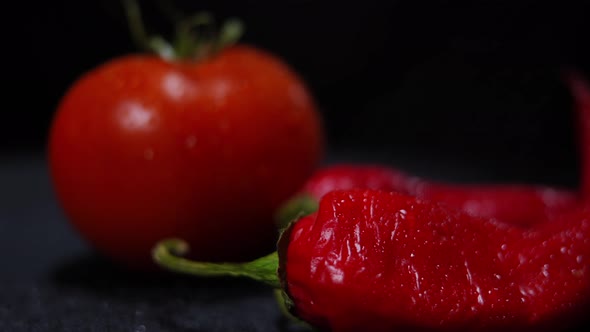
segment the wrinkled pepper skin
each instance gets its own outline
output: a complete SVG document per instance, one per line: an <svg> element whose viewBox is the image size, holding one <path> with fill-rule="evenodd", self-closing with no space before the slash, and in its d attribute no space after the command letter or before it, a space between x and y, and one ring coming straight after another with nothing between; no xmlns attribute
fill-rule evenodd
<svg viewBox="0 0 590 332"><path fill-rule="evenodd" d="M393 168L374 164L335 164L318 169L306 182L299 192L318 200L329 191L339 189L362 188L393 191L443 203L452 208L461 210L471 215L497 219L503 222L527 227L544 222L563 212L568 211L577 206L579 202L577 194L571 191L545 186L538 186L519 184L455 184L430 181L414 176Z"/></svg>
<svg viewBox="0 0 590 332"><path fill-rule="evenodd" d="M398 193L364 189L332 191L323 196L318 211L291 224L279 242L280 273L284 287L292 303L292 313L322 330L338 332L353 331L562 331L579 323L586 314L588 297L590 293L590 210L581 210L562 215L554 222L524 229L489 219L475 217L433 202Z"/></svg>

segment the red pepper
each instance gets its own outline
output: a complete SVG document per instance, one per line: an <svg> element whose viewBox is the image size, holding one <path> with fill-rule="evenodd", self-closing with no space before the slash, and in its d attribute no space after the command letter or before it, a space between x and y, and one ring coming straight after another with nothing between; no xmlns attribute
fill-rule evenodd
<svg viewBox="0 0 590 332"><path fill-rule="evenodd" d="M301 194L307 194L317 200L329 192L336 189L368 188L372 189L396 191L401 193L410 194L417 192L419 185L423 182L420 178L412 176L405 172L394 168L378 164L362 164L341 163L327 166L317 170L309 177L300 190Z"/></svg>
<svg viewBox="0 0 590 332"><path fill-rule="evenodd" d="M581 142L584 166L582 172L582 201L575 193L544 187L513 185L457 185L428 182L391 169L340 165L339 171L328 168L308 182L303 191L311 197L311 209L306 216L297 218L286 227L279 240L278 251L255 261L243 264L194 262L182 257L189 249L181 239L168 239L154 249L154 258L162 267L179 272L211 276L226 275L250 277L270 285L282 294L286 307L295 316L321 330L338 331L564 331L588 322L587 313L590 306L590 206L586 204L590 189L590 89L574 79L574 92L582 112L583 131ZM490 208L466 208L466 202L490 203ZM530 226L519 227L507 221Z"/></svg>
<svg viewBox="0 0 590 332"><path fill-rule="evenodd" d="M497 219L497 220L515 225L528 227L551 220L560 214L576 207L579 203L577 194L563 189L544 186L537 186L517 184L463 185L457 185L434 183L424 185L415 195L421 198L441 202L451 207L460 209L471 215Z"/></svg>
<svg viewBox="0 0 590 332"><path fill-rule="evenodd" d="M552 188L547 186L516 184L457 184L429 181L386 166L373 164L336 164L319 169L305 183L297 196L293 198L282 207L277 218L281 224L286 224L299 213L308 214L314 211L317 207L317 201L330 190L360 188L375 189L393 191L443 203L453 208L461 210L471 215L492 218L505 222L526 227L549 220L560 213L569 210L578 204L578 198L576 193L559 188Z"/></svg>
<svg viewBox="0 0 590 332"><path fill-rule="evenodd" d="M162 266L176 271L201 275L243 275L263 281L281 290L286 296L287 306L295 316L321 330L340 331L525 331L563 330L575 326L584 320L590 297L590 209L582 209L560 216L558 222L542 224L526 229L484 218L472 216L441 204L394 192L360 189L332 191L322 197L318 210L294 223L286 229L279 242L279 252L247 264L213 264L193 262L177 256L187 250L179 240L168 240L155 249L154 257Z"/></svg>

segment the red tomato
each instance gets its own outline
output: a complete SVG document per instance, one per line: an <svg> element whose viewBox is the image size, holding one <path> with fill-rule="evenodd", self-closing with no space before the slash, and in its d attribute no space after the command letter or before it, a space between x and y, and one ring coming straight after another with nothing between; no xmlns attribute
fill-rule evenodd
<svg viewBox="0 0 590 332"><path fill-rule="evenodd" d="M49 138L49 163L56 194L68 218L81 235L102 253L128 266L141 267L151 264L151 249L156 242L166 237L180 237L189 241L194 258L211 261L240 261L255 257L274 248L277 233L272 216L276 207L293 193L313 171L322 156L324 142L321 120L314 101L303 81L278 57L254 47L237 45L225 49L210 59L197 62L183 61L166 61L154 55L130 55L112 60L85 74L67 91L55 115Z"/></svg>

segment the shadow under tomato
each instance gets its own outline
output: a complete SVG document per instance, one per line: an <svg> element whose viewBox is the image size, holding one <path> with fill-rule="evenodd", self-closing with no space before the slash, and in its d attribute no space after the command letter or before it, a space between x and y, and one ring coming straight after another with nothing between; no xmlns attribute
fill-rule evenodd
<svg viewBox="0 0 590 332"><path fill-rule="evenodd" d="M272 331L297 332L310 331L304 327L291 321L282 315L271 288L246 279L226 277L209 278L184 275L165 271L140 272L127 270L94 253L88 253L61 262L51 273L49 277L50 282L63 298L75 299L80 305L95 309L99 303L109 306L126 315L133 315L137 312L142 312L141 324L153 331L229 331L233 330L246 331ZM118 319L111 316L103 319Z"/></svg>
<svg viewBox="0 0 590 332"><path fill-rule="evenodd" d="M139 311L142 313L141 324L153 331L175 331L179 332L212 331L248 331L309 332L309 329L290 320L281 314L271 289L252 281L238 278L202 278L171 273L164 271L146 274L126 270L95 254L86 254L65 261L54 270L51 278L52 282L62 295L76 298L81 305L87 302L108 304L127 314L134 315ZM579 326L564 330L568 332L587 331L590 324L581 321ZM118 319L111 316L102 319Z"/></svg>
<svg viewBox="0 0 590 332"><path fill-rule="evenodd" d="M52 271L50 278L55 285L62 288L75 288L107 295L121 294L120 290L124 290L124 295L140 295L152 292L165 291L166 293L183 292L224 295L235 297L271 293L270 289L263 285L247 279L226 277L200 277L181 274L163 270L139 271L126 269L95 253L90 252L63 261Z"/></svg>

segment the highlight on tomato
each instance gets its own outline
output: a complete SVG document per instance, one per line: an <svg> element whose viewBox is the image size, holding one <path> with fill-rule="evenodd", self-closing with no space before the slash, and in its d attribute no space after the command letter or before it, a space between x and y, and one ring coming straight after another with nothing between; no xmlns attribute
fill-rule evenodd
<svg viewBox="0 0 590 332"><path fill-rule="evenodd" d="M313 95L303 79L286 61L269 51L239 41L244 26L237 20L228 20L218 29L211 14L203 13L184 18L176 23L176 36L172 42L149 36L142 24L140 10L136 1L124 1L132 33L142 51L113 58L82 74L65 92L56 110L48 138L48 163L57 199L71 225L97 251L126 266L136 268L153 267L150 250L162 238L181 237L189 242L195 259L211 261L243 261L274 250L278 234L272 215L279 205L298 189L322 159L324 140L321 115Z"/></svg>

